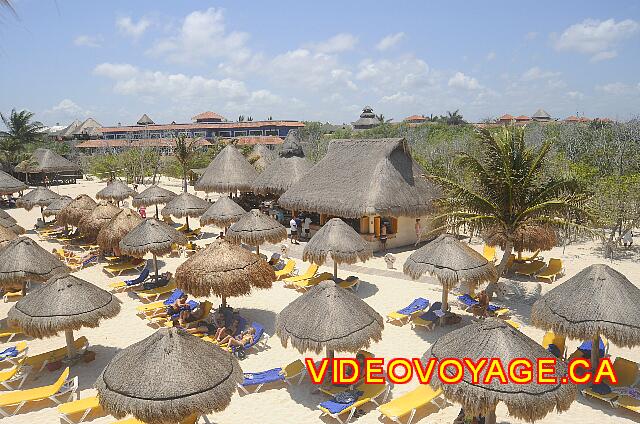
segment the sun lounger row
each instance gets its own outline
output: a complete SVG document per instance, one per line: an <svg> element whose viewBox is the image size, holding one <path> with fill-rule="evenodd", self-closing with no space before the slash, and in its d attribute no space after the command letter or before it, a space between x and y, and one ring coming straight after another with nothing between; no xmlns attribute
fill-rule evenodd
<svg viewBox="0 0 640 424"><path fill-rule="evenodd" d="M613 364L613 369L619 381L615 384L610 384L610 393L602 390L602 384L598 388L591 386L582 389L581 392L585 397L595 398L608 403L613 407L622 407L637 413L640 413L640 387L637 382L640 377L639 364L621 357L617 357Z"/></svg>

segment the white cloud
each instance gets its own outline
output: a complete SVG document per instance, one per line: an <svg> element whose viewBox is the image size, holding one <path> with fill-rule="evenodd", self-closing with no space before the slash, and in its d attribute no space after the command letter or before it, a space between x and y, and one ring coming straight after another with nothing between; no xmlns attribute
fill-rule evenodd
<svg viewBox="0 0 640 424"><path fill-rule="evenodd" d="M159 57L166 57L168 61L182 63L201 62L209 58L227 58L237 62L248 60L252 54L246 45L250 34L236 31L228 32L225 26L223 10L214 8L210 8L205 11L195 11L186 16L177 34L159 40L148 50L149 54Z"/></svg>
<svg viewBox="0 0 640 424"><path fill-rule="evenodd" d="M317 52L329 54L342 52L352 50L358 42L358 38L351 34L347 33L340 33L324 41L314 44L309 47Z"/></svg>
<svg viewBox="0 0 640 424"><path fill-rule="evenodd" d="M369 59L360 62L356 76L357 79L365 81L368 85L367 90L383 92L382 91L395 93L400 89L406 90L411 89L416 89L431 84L431 76L430 69L427 63L422 60L411 56L408 56L403 58L395 60L389 60L385 59L376 61Z"/></svg>
<svg viewBox="0 0 640 424"><path fill-rule="evenodd" d="M477 79L472 77L468 76L461 72L457 72L449 79L448 84L449 87L465 89L466 90L477 90L482 88Z"/></svg>
<svg viewBox="0 0 640 424"><path fill-rule="evenodd" d="M536 66L529 69L522 74L521 79L525 81L530 81L534 80L554 78L559 76L561 72L543 71L540 67Z"/></svg>
<svg viewBox="0 0 640 424"><path fill-rule="evenodd" d="M139 38L150 26L152 22L148 19L143 17L135 23L131 17L125 16L127 17L121 17L116 20L116 26L120 32L125 35L129 36L133 38Z"/></svg>
<svg viewBox="0 0 640 424"><path fill-rule="evenodd" d="M104 76L113 79L119 79L130 78L137 74L138 70L135 66L128 64L103 63L96 66L93 71L94 75Z"/></svg>
<svg viewBox="0 0 640 424"><path fill-rule="evenodd" d="M529 32L525 34L525 39L529 41L535 40L538 36L538 32L532 31Z"/></svg>
<svg viewBox="0 0 640 424"><path fill-rule="evenodd" d="M596 90L600 91L607 94L616 95L620 95L628 93L630 91L631 87L624 83L620 82L615 82L596 86Z"/></svg>
<svg viewBox="0 0 640 424"><path fill-rule="evenodd" d="M487 61L491 61L495 59L496 57L496 53L492 51L486 55L486 59Z"/></svg>
<svg viewBox="0 0 640 424"><path fill-rule="evenodd" d="M62 100L57 104L42 112L47 118L49 120L54 120L64 122L77 118L79 119L88 117L92 112L83 108L68 98Z"/></svg>
<svg viewBox="0 0 640 424"><path fill-rule="evenodd" d="M74 45L82 47L89 47L96 48L101 46L101 41L102 41L101 37L92 36L86 35L79 35L73 41Z"/></svg>
<svg viewBox="0 0 640 424"><path fill-rule="evenodd" d="M578 91L570 91L566 93L569 98L579 100L583 99L585 97L583 93Z"/></svg>
<svg viewBox="0 0 640 424"><path fill-rule="evenodd" d="M603 21L591 19L587 19L582 22L570 26L559 36L555 42L555 48L560 51L573 51L585 54L592 55L591 60L596 61L610 59L617 55L615 48L622 41L632 37L640 30L640 26L636 21L628 19L618 22L613 19Z"/></svg>
<svg viewBox="0 0 640 424"><path fill-rule="evenodd" d="M379 51L384 51L396 46L405 36L404 32L398 32L400 33L390 34L381 39L376 45L376 49L381 50Z"/></svg>

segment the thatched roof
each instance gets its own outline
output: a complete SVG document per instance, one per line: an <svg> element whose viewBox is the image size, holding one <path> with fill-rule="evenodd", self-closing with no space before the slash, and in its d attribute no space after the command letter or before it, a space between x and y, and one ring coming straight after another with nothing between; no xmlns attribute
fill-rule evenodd
<svg viewBox="0 0 640 424"><path fill-rule="evenodd" d="M277 243L287 238L287 231L285 227L269 216L265 215L257 209L254 209L245 213L239 220L229 227L226 234L226 238L234 243L243 243L255 246L266 242Z"/></svg>
<svg viewBox="0 0 640 424"><path fill-rule="evenodd" d="M605 336L618 346L631 347L640 345L640 289L619 272L604 264L594 264L584 269L540 298L532 307L531 318L534 325L576 339L593 339L596 334Z"/></svg>
<svg viewBox="0 0 640 424"><path fill-rule="evenodd" d="M132 202L133 206L137 207L144 206L149 206L159 204L165 204L175 197L176 197L176 193L161 187L157 185L152 185L140 193L134 196Z"/></svg>
<svg viewBox="0 0 640 424"><path fill-rule="evenodd" d="M468 282L477 284L487 281L495 281L497 277L495 266L482 255L450 234L443 234L412 253L404 263L403 272L416 280L425 273L436 276L446 289L453 287L462 282Z"/></svg>
<svg viewBox="0 0 640 424"><path fill-rule="evenodd" d="M97 192L96 197L98 199L106 200L121 201L129 197L135 196L137 192L119 180L114 180L116 181L109 182L106 187Z"/></svg>
<svg viewBox="0 0 640 424"><path fill-rule="evenodd" d="M18 225L13 219L1 218L0 219L0 226L1 226L12 231L13 232L18 235L24 234L26 232L24 228Z"/></svg>
<svg viewBox="0 0 640 424"><path fill-rule="evenodd" d="M157 255L163 255L170 252L172 244L180 244L184 245L187 241L185 235L163 222L153 218L147 218L140 223L120 240L119 246L123 254L139 257L143 256L147 253L151 253Z"/></svg>
<svg viewBox="0 0 640 424"><path fill-rule="evenodd" d="M154 123L154 122L147 114L143 114L139 120L137 121L137 125L153 125Z"/></svg>
<svg viewBox="0 0 640 424"><path fill-rule="evenodd" d="M80 220L86 215L90 213L98 204L86 194L81 194L66 206L59 211L56 217L57 222L63 225L77 225Z"/></svg>
<svg viewBox="0 0 640 424"><path fill-rule="evenodd" d="M236 191L247 191L251 190L251 183L258 175L255 169L233 145L227 145L212 161L208 166L204 173L195 183L195 189L200 191L225 193Z"/></svg>
<svg viewBox="0 0 640 424"><path fill-rule="evenodd" d="M200 218L201 225L215 225L219 227L226 227L238 221L246 212L244 209L227 196L223 195L214 202Z"/></svg>
<svg viewBox="0 0 640 424"><path fill-rule="evenodd" d="M11 194L27 189L28 187L26 184L3 171L0 171L0 195L6 195Z"/></svg>
<svg viewBox="0 0 640 424"><path fill-rule="evenodd" d="M67 330L78 330L84 327L94 328L98 326L101 319L112 318L120 312L120 301L110 293L90 283L75 276L69 274L56 276L31 291L11 308L8 314L8 320L27 334L39 338L50 337Z"/></svg>
<svg viewBox="0 0 640 424"><path fill-rule="evenodd" d="M284 158L291 157L304 157L304 152L302 147L302 143L297 130L290 130L285 138L283 143L280 149L279 156Z"/></svg>
<svg viewBox="0 0 640 424"><path fill-rule="evenodd" d="M9 244L9 242L17 238L17 234L9 229L8 229L4 227L0 226L0 249L4 248L5 246Z"/></svg>
<svg viewBox="0 0 640 424"><path fill-rule="evenodd" d="M204 213L212 204L205 200L187 192L183 192L169 201L161 211L162 216L166 216L173 215L174 217L181 218L186 216L191 217L198 217Z"/></svg>
<svg viewBox="0 0 640 424"><path fill-rule="evenodd" d="M123 237L135 228L143 220L137 212L130 209L124 209L111 219L108 224L103 226L99 232L97 238L97 243L103 251L108 251L118 247L119 249L119 244Z"/></svg>
<svg viewBox="0 0 640 424"><path fill-rule="evenodd" d="M551 227L544 225L525 225L517 228L515 233L507 232L497 227L492 228L486 231L482 236L486 243L490 246L499 246L505 250L507 240L511 239L515 252L543 250L543 251L550 250L558 244L556 231Z"/></svg>
<svg viewBox="0 0 640 424"><path fill-rule="evenodd" d="M538 384L534 381L530 383L520 384L510 382L502 385L496 377L488 384L472 384L472 374L465 366L463 380L456 384L444 384L435 372L431 384L435 387L442 388L446 398L461 404L466 413L476 415L485 415L489 411L493 410L498 402L505 402L510 415L531 422L542 418L555 409L559 412L567 410L576 397L577 388L573 383L563 384L559 380L567 374L567 365L563 362L557 361L554 374L558 380L558 384ZM469 358L475 362L483 358L499 358L505 368L513 359L526 358L533 362L533 376L537 375L536 358L549 358L549 353L536 342L500 319L487 318L442 335L433 344L423 358L424 362L433 357L438 359L451 358ZM480 372L481 382L487 372L488 366Z"/></svg>
<svg viewBox="0 0 640 424"><path fill-rule="evenodd" d="M267 166L263 171L253 182L253 191L258 194L279 194L283 193L310 171L313 166L312 163L303 157L292 156L290 157L280 157Z"/></svg>
<svg viewBox="0 0 640 424"><path fill-rule="evenodd" d="M314 212L349 218L359 218L366 215L397 216L423 216L433 211L433 200L440 196L440 190L434 185L423 177L425 172L412 158L406 141L400 137L388 139L365 139L333 140L329 145L327 153L310 171L283 194L278 201L281 206L288 209Z"/></svg>
<svg viewBox="0 0 640 424"><path fill-rule="evenodd" d="M285 348L289 342L301 353L312 351L318 354L324 348L331 350L345 352L355 352L362 348L367 348L372 341L380 341L384 327L383 318L371 307L351 291L339 287L332 281L323 281L300 296L283 309L278 315L276 321L276 332Z"/></svg>
<svg viewBox="0 0 640 424"><path fill-rule="evenodd" d="M177 268L175 275L177 287L195 296L202 297L213 295L221 297L231 297L248 295L253 287L267 289L271 287L272 283L276 279L274 270L268 263L255 254L241 247L224 240L215 240L209 246L193 255Z"/></svg>
<svg viewBox="0 0 640 424"><path fill-rule="evenodd" d="M8 222L16 223L17 221L8 213L5 210L1 209L0 210L0 220L4 220Z"/></svg>
<svg viewBox="0 0 640 424"><path fill-rule="evenodd" d="M5 246L0 252L0 284L5 283L20 283L28 281L43 282L56 275L68 273L69 269L57 257L40 246L36 242L30 238L22 236L15 239Z"/></svg>
<svg viewBox="0 0 640 424"><path fill-rule="evenodd" d="M27 193L21 197L16 201L16 206L24 209L29 210L37 206L41 207L50 205L54 201L60 199L61 196L56 193L45 187L36 187L36 188Z"/></svg>
<svg viewBox="0 0 640 424"><path fill-rule="evenodd" d="M352 264L360 261L364 262L373 256L373 252L368 242L363 239L355 230L339 218L333 218L324 224L324 226L312 237L304 248L303 253L303 260L321 265L325 262L330 254L334 262Z"/></svg>
<svg viewBox="0 0 640 424"><path fill-rule="evenodd" d="M268 165L272 163L275 158L275 153L271 150L264 144L256 144L253 148L250 154L247 158L250 163L252 163L258 172L262 172Z"/></svg>
<svg viewBox="0 0 640 424"><path fill-rule="evenodd" d="M39 148L34 151L31 156L31 159L19 163L15 168L16 172L29 173L53 173L76 172L81 171L79 166L49 149Z"/></svg>
<svg viewBox="0 0 640 424"><path fill-rule="evenodd" d="M101 201L90 213L81 218L77 225L82 235L91 238L95 238L103 226L107 224L111 219L120 213L121 209L114 205L105 201Z"/></svg>
<svg viewBox="0 0 640 424"><path fill-rule="evenodd" d="M180 422L187 417L194 414L198 415L221 411L229 405L232 396L243 379L243 374L236 357L213 344L202 340L176 328L162 328L150 336L118 352L97 379L96 384L100 404L108 413L120 418L130 414L143 422L151 424Z"/></svg>
<svg viewBox="0 0 640 424"><path fill-rule="evenodd" d="M71 197L65 195L50 203L43 211L43 216L55 216L66 206L73 200Z"/></svg>

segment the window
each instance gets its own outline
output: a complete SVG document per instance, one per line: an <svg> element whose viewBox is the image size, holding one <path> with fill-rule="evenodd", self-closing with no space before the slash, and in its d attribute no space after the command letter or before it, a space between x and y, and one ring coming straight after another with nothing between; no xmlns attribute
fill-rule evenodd
<svg viewBox="0 0 640 424"><path fill-rule="evenodd" d="M235 131L234 134L234 136L245 136L247 135L247 131Z"/></svg>
<svg viewBox="0 0 640 424"><path fill-rule="evenodd" d="M204 131L194 131L193 133L193 137L196 138L204 138L206 136L206 132Z"/></svg>
<svg viewBox="0 0 640 424"><path fill-rule="evenodd" d="M151 133L150 136L151 139L157 139L161 138L161 133L157 132L153 132L155 133Z"/></svg>
<svg viewBox="0 0 640 424"><path fill-rule="evenodd" d="M116 134L116 137L114 138L119 139L124 139L128 138L126 136L126 134Z"/></svg>
<svg viewBox="0 0 640 424"><path fill-rule="evenodd" d="M219 131L218 136L221 137L232 137L232 132L230 131Z"/></svg>
<svg viewBox="0 0 640 424"><path fill-rule="evenodd" d="M264 130L264 135L269 136L278 136L278 131L275 129Z"/></svg>
<svg viewBox="0 0 640 424"><path fill-rule="evenodd" d="M261 136L263 135L263 131L261 130L250 130L249 133L250 136Z"/></svg>

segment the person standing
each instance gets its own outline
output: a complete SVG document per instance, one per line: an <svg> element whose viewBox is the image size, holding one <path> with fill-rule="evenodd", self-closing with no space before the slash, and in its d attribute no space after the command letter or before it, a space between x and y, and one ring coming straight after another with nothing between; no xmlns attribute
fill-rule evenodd
<svg viewBox="0 0 640 424"><path fill-rule="evenodd" d="M298 240L298 226L297 221L295 217L292 217L289 223L290 227L290 240L292 244L299 244Z"/></svg>
<svg viewBox="0 0 640 424"><path fill-rule="evenodd" d="M387 232L387 228L386 224L382 224L380 230L380 241L383 252L386 253Z"/></svg>
<svg viewBox="0 0 640 424"><path fill-rule="evenodd" d="M415 246L419 245L418 244L421 240L422 228L421 223L419 218L417 219L416 220L415 225L414 227L416 235L416 239Z"/></svg>
<svg viewBox="0 0 640 424"><path fill-rule="evenodd" d="M310 217L305 215L302 226L305 239L308 240L310 239L310 225L312 221Z"/></svg>
<svg viewBox="0 0 640 424"><path fill-rule="evenodd" d="M145 206L140 206L138 210L139 214L142 217L140 218L146 219L146 210Z"/></svg>
<svg viewBox="0 0 640 424"><path fill-rule="evenodd" d="M623 239L623 243L624 247L629 247L632 245L633 241L633 234L631 229L630 229L624 234Z"/></svg>

